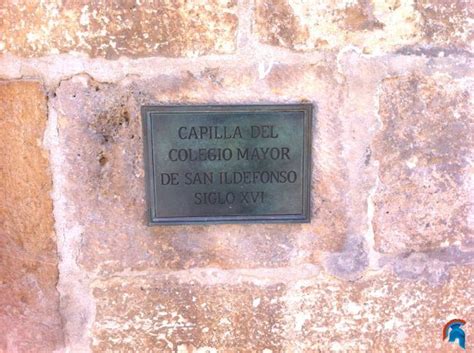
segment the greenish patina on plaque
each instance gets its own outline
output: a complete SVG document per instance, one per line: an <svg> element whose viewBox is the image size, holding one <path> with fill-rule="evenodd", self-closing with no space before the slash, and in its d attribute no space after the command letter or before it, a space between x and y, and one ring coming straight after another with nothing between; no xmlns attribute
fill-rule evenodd
<svg viewBox="0 0 474 353"><path fill-rule="evenodd" d="M145 160L149 224L221 223L260 222L308 222L310 215L310 181L312 104L293 104L288 105L166 106L143 106L142 112L145 146Z"/></svg>

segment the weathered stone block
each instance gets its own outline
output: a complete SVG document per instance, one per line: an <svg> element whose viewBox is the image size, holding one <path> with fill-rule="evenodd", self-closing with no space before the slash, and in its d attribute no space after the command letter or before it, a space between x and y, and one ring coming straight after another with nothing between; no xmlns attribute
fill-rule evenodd
<svg viewBox="0 0 474 353"><path fill-rule="evenodd" d="M472 156L474 131L472 113L472 85L466 81L453 79L445 75L426 76L414 74L407 76L385 79L381 86L379 114L382 121L382 129L373 143L374 158L380 162L379 172L380 182L374 197L375 208L374 225L376 246L379 251L384 252L424 251L443 246L472 243L472 229L468 222L469 215L472 211L470 203L472 196L472 186L470 182L470 167L469 160Z"/></svg>
<svg viewBox="0 0 474 353"><path fill-rule="evenodd" d="M472 39L471 26L468 19L472 16L472 8L467 0L451 1L425 1L421 2L405 1L339 1L333 0L317 1L270 0L258 0L256 5L255 30L262 42L301 51L328 49L339 49L349 45L357 46L367 53L374 53L392 51L406 46L423 45L469 49Z"/></svg>
<svg viewBox="0 0 474 353"><path fill-rule="evenodd" d="M0 350L11 352L49 352L64 345L59 308L59 299L56 287L58 273L52 202L50 195L52 184L48 163L47 153L41 146L47 119L46 98L40 83L23 81L0 82L0 138L2 151L0 155L0 337Z"/></svg>
<svg viewBox="0 0 474 353"><path fill-rule="evenodd" d="M454 0L450 1L436 0L425 0L416 2L416 9L420 14L423 20L423 24L422 29L425 43L435 46L446 46L469 49L473 48L472 44L474 39L474 35L472 21L474 14L474 7L471 1L467 0Z"/></svg>
<svg viewBox="0 0 474 353"><path fill-rule="evenodd" d="M155 281L148 278L141 278L132 280L108 282L93 291L98 303L95 323L93 329L93 350L97 352L110 351L130 351L189 352L206 347L212 352L253 352L267 350L278 353L282 339L281 323L283 306L280 299L286 286L277 284L272 286L262 287L250 284L234 285L230 284L212 285L202 285L198 283L179 283L175 280Z"/></svg>
<svg viewBox="0 0 474 353"><path fill-rule="evenodd" d="M234 51L238 20L236 16L236 2L232 0L213 0L209 2L174 0L161 0L157 2L139 4L129 0L111 3L106 1L84 2L62 2L51 1L38 3L26 1L4 1L0 6L0 52L5 51L22 56L39 56L73 51L85 53L93 57L117 58L121 56L138 57L159 55L170 56L194 56L215 53L230 53Z"/></svg>
<svg viewBox="0 0 474 353"><path fill-rule="evenodd" d="M451 268L449 281L434 286L423 280L406 281L396 277L389 273L378 273L356 282L337 281L320 274L313 279L297 282L287 289L285 296L281 300L286 308L284 329L286 341L284 352L340 351L345 352L378 352L382 351L393 352L456 352L459 348L442 340L441 334L445 323L454 318L463 318L469 322L474 319L470 293L474 288L472 267Z"/></svg>
<svg viewBox="0 0 474 353"><path fill-rule="evenodd" d="M317 272L309 279L302 280L297 278L278 280L271 284L257 285L250 282L234 283L214 281L212 276L202 283L193 280L188 276L179 279L153 276L140 276L99 281L94 284L94 295L97 301L96 320L92 330L93 350L98 351L157 350L161 352L291 352L346 351L379 352L417 351L444 352L455 351L456 347L442 341L441 334L443 325L455 316L471 322L474 318L470 298L465 294L474 291L472 276L472 268L460 267L451 270L451 280L434 287L424 281L403 281L387 272L355 282L341 281Z"/></svg>
<svg viewBox="0 0 474 353"><path fill-rule="evenodd" d="M238 69L209 68L193 74L189 72L155 77L149 80L126 80L118 84L102 84L82 75L62 82L51 102L51 108L58 116L60 150L65 157L60 167L65 183L61 193L73 207L67 208L69 223L81 227L82 245L79 262L88 270L120 271L126 269L140 270L148 268L181 269L200 267L240 268L277 267L299 262L318 261L319 253L340 249L349 230L345 205L346 190L350 185L344 173L345 164L339 153L341 141L337 112L341 99L341 89L336 80L332 64L322 62L317 65L274 65L266 77L260 79L256 66ZM142 133L139 112L141 104L153 104L303 102L313 101L319 110L315 124L313 171L313 212L311 224L210 225L146 227L146 216Z"/></svg>

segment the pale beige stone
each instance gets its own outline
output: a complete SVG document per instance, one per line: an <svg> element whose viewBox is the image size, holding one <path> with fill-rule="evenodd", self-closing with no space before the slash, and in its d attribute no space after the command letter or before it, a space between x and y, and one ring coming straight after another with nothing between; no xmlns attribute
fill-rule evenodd
<svg viewBox="0 0 474 353"><path fill-rule="evenodd" d="M141 3L129 0L118 2L96 1L92 2L76 1L44 1L39 3L32 1L16 1L6 0L0 6L0 50L22 56L38 56L68 52L86 53L92 57L103 57L115 59L121 56L137 57L158 55L171 56L195 56L213 53L225 54L235 51L236 30L238 22L236 15L236 2L232 0L213 0L209 2L193 2L178 0L164 0Z"/></svg>
<svg viewBox="0 0 474 353"><path fill-rule="evenodd" d="M312 278L303 280L287 279L266 285L221 283L181 282L172 276L166 278L146 275L130 278L119 278L95 282L93 291L97 301L96 319L93 329L93 349L98 352L103 351L132 350L169 352L182 351L195 352L204 347L216 352L298 352L339 351L362 352L456 352L457 347L442 340L442 331L444 324L453 318L460 318L472 322L474 314L470 293L474 290L473 271L468 267L451 268L449 280L436 286L431 285L425 281L411 281L401 280L389 273L375 274L354 283L338 280L317 272Z"/></svg>
<svg viewBox="0 0 474 353"><path fill-rule="evenodd" d="M0 78L38 77L45 81L45 92L38 82L0 82L0 143L7 153L0 154L0 291L0 351L11 352L136 352L223 353L402 352L457 352L460 348L441 340L443 325L452 318L465 319L469 351L474 309L472 210L472 104L471 91L472 5L465 0L323 1L235 0L134 2L6 1L0 7ZM314 103L311 203L311 224L239 224L147 227L146 217L142 131L139 107L145 104L175 104ZM41 149L46 120L48 153ZM53 189L54 219L49 195Z"/></svg>
<svg viewBox="0 0 474 353"><path fill-rule="evenodd" d="M336 50L349 46L356 46L366 53L380 53L395 51L405 47L418 46L471 49L472 35L472 25L469 21L472 16L472 7L468 0L446 1L427 1L417 2L409 0L393 1L372 0L368 1L339 1L335 0L315 1L280 0L258 0L256 4L255 31L262 42L299 51L322 50Z"/></svg>
<svg viewBox="0 0 474 353"><path fill-rule="evenodd" d="M347 212L344 206L345 191L349 186L343 172L345 165L339 154L341 140L337 120L337 108L342 96L332 64L322 62L317 65L275 65L263 81L259 78L257 68L223 69L207 68L196 74L162 75L149 80L128 80L120 84L101 84L84 76L64 81L56 91L56 97L51 99L52 108L58 115L60 147L64 154L64 161L60 167L66 182L61 194L76 206L67 210L72 224L78 224L83 230L82 246L79 262L87 270L98 269L107 272L128 269L140 270L148 268L183 269L198 267L242 268L275 267L306 261L319 262L319 253L341 249L348 231ZM139 115L140 106L146 104L221 103L257 103L262 101L283 102L314 102L318 109L315 127L312 192L313 204L311 224L203 225L164 227L150 227L146 226L142 130Z"/></svg>
<svg viewBox="0 0 474 353"><path fill-rule="evenodd" d="M98 303L93 332L93 342L92 347L94 352L113 351L144 351L173 352L186 349L191 352L206 347L215 352L255 352L265 348L276 352L280 351L282 336L281 328L282 306L280 299L284 290L284 285L261 287L252 284L203 286L197 283L180 284L175 280L156 281L138 277L132 281L113 281L93 290Z"/></svg>
<svg viewBox="0 0 474 353"><path fill-rule="evenodd" d="M361 352L456 352L460 347L442 341L442 331L445 323L454 318L459 318L471 322L474 318L474 313L471 294L474 289L473 272L472 267L458 267L446 271L450 279L436 286L420 279L409 281L398 278L389 273L373 273L357 282L338 281L319 274L312 280L300 281L288 288L285 297L280 300L286 304L285 317L286 342L283 352L330 351Z"/></svg>
<svg viewBox="0 0 474 353"><path fill-rule="evenodd" d="M472 228L468 222L471 209L472 189L469 176L472 171L469 164L474 146L473 138L474 134L472 110L471 85L463 80L453 80L449 76L440 74L429 76L414 74L402 77L395 77L384 80L381 86L379 109L382 127L373 144L374 158L380 163L379 174L380 182L374 198L375 209L374 224L376 247L382 252L393 252L424 251L450 245L471 243L473 237Z"/></svg>

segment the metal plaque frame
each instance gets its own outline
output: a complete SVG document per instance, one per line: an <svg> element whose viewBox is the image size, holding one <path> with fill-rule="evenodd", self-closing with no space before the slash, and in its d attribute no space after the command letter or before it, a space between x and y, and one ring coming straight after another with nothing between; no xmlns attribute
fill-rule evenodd
<svg viewBox="0 0 474 353"><path fill-rule="evenodd" d="M144 158L148 225L205 224L238 223L306 223L310 221L310 203L312 132L313 104L272 104L266 105L256 104L254 105L189 105L171 106L149 105L141 107L142 122L144 145ZM297 214L243 215L192 216L186 215L175 217L163 217L156 213L158 201L155 196L155 177L153 141L155 137L151 121L161 114L186 114L195 113L199 114L206 113L235 113L235 112L258 113L303 112L303 158L302 205L302 212Z"/></svg>

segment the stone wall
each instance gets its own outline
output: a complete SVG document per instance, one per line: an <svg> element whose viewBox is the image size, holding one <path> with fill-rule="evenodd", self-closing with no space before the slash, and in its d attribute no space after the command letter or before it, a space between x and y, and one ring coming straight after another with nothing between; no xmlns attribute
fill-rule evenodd
<svg viewBox="0 0 474 353"><path fill-rule="evenodd" d="M0 6L0 352L264 352L457 352L457 346L442 341L442 326L453 317L467 320L468 350L472 348L474 316L473 157L474 146L472 42L473 4L467 0L304 1L292 0L163 0L151 2L21 1L5 0ZM150 104L300 103L313 102L312 218L309 224L207 225L147 227L146 222L140 105Z"/></svg>

